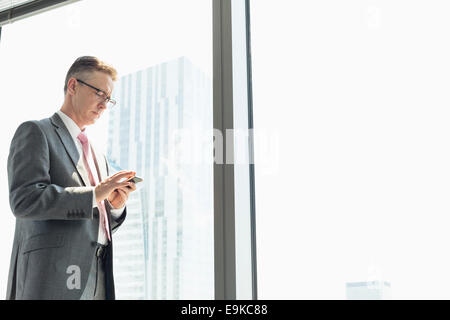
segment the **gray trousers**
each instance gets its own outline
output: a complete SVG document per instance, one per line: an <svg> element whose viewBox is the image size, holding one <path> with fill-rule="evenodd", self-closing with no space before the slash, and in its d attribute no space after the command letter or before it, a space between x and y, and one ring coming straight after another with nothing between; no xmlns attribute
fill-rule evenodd
<svg viewBox="0 0 450 320"><path fill-rule="evenodd" d="M106 298L105 266L105 246L98 244L96 250L96 255L92 263L87 282L85 289L80 299L81 300L105 300Z"/></svg>

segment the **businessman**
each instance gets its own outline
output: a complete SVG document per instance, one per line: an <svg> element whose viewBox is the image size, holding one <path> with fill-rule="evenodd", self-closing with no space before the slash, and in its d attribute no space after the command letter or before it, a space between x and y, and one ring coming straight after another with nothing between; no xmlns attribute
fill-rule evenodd
<svg viewBox="0 0 450 320"><path fill-rule="evenodd" d="M112 259L112 234L123 222L126 216L125 204L130 193L136 190L134 183L127 181L135 175L134 171L122 171L110 176L106 157L93 146L86 132L86 127L95 123L106 109L116 104L111 95L117 74L114 68L95 57L85 56L77 59L67 72L64 88L65 98L62 106L52 117L36 121L26 121L19 126L11 142L7 166L10 205L16 220L7 289L7 299L71 299L110 300L115 299Z"/></svg>

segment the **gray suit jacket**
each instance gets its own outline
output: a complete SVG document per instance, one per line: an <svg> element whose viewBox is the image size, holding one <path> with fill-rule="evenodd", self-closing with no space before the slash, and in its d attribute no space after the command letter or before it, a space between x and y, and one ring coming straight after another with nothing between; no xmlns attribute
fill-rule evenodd
<svg viewBox="0 0 450 320"><path fill-rule="evenodd" d="M97 208L92 209L93 195L87 173L82 164L82 159L70 134L60 117L55 113L52 117L37 121L27 121L19 126L12 140L7 164L10 206L16 219L15 231L9 273L6 299L79 299L84 290L94 258L98 235L99 216ZM115 299L112 263L112 243L108 247L106 265L107 285L107 299ZM109 169L105 155L96 154L97 166L102 180L109 175ZM111 235L126 218L126 208L118 220L111 219L110 208L107 206Z"/></svg>

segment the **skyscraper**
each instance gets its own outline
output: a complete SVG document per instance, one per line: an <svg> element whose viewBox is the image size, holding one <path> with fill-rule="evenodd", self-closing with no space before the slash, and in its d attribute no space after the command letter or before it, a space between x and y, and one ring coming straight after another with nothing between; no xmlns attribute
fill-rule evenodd
<svg viewBox="0 0 450 320"><path fill-rule="evenodd" d="M346 294L348 300L386 300L391 298L391 286L389 282L381 281L372 281L368 282L354 282L346 284Z"/></svg>
<svg viewBox="0 0 450 320"><path fill-rule="evenodd" d="M212 82L201 70L196 68L185 56L121 77L116 84L115 97L119 103L109 114L107 156L117 171L121 168L133 170L145 180L138 185L138 190L131 194L127 205L128 217L115 236L114 251L114 272L118 299L212 299L214 295L213 236L213 206L212 91ZM200 159L205 161L192 161Z"/></svg>

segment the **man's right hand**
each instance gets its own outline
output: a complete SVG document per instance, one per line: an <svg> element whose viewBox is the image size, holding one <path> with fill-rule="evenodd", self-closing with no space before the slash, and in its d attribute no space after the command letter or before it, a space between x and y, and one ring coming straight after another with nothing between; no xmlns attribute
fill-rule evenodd
<svg viewBox="0 0 450 320"><path fill-rule="evenodd" d="M106 199L115 189L122 187L130 186L133 182L126 181L131 178L137 173L133 171L128 171L122 170L107 178L99 183L95 188L96 201L99 202ZM124 181L120 181L124 179Z"/></svg>

